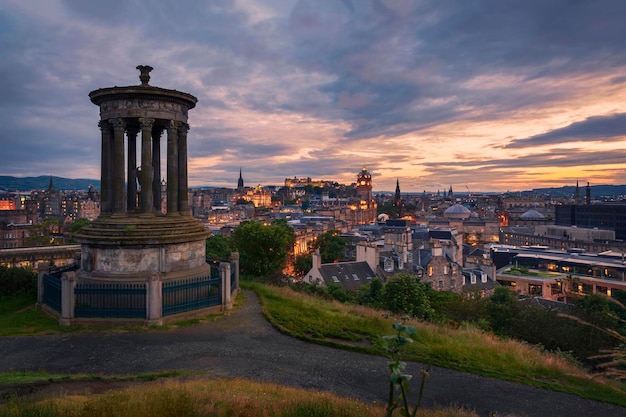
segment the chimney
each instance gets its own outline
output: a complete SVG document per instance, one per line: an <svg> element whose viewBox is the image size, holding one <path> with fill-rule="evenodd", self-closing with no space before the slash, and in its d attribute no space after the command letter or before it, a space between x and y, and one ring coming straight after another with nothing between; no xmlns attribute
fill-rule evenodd
<svg viewBox="0 0 626 417"><path fill-rule="evenodd" d="M316 249L312 257L312 267L316 269L320 269L321 265L321 256L319 250L320 249Z"/></svg>

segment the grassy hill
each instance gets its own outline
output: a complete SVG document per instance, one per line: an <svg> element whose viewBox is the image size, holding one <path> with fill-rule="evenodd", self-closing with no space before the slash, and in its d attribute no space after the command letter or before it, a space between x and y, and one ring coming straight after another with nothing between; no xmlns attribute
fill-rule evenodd
<svg viewBox="0 0 626 417"><path fill-rule="evenodd" d="M626 384L597 377L564 356L511 340L503 340L471 326L455 328L414 320L406 323L416 328L415 341L402 350L403 359L521 383L626 407ZM337 414L328 412L340 406L329 405L325 396L309 395L316 400L292 403L285 399L301 395L287 388L268 388L264 390L257 384L242 381L243 392L232 403L203 390L210 382L205 380L188 386L177 380L145 388L139 387L137 391L70 398L57 401L47 400L39 405L15 404L16 413L3 413L8 409L0 405L0 415L122 415L106 413L116 407L126 410L137 410L143 404L134 399L161 396L153 390L161 390L163 394L171 395L169 413L146 414L145 411L123 413L127 417L146 415L195 415L212 407L226 407L219 412L205 415L279 415L290 416L309 415L313 416L332 415L383 415L378 407L374 410L370 406L361 404L353 411ZM246 281L243 286L256 292L261 303L264 316L278 329L288 335L310 342L377 355L385 355L380 338L393 333L392 324L402 319L370 308L328 301L296 292L287 287L275 287ZM32 326L41 313L17 304L11 311L0 312L0 326L12 328L4 316L10 316L14 325L12 334L28 334L28 329L38 328L37 332L61 331L59 327L52 319L48 325ZM444 414L418 414L424 416L447 415L453 417L476 415L457 410ZM285 409L271 408L267 401L285 403ZM221 385L238 387L241 382L224 380ZM54 408L55 412L44 412L32 407ZM92 414L82 413L83 408L87 403ZM256 414L257 406L267 414Z"/></svg>

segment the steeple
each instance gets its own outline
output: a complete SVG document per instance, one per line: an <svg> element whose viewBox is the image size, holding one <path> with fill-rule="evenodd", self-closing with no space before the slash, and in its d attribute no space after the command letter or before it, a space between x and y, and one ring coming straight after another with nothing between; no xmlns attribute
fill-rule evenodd
<svg viewBox="0 0 626 417"><path fill-rule="evenodd" d="M400 218L404 216L404 205L401 194L399 183L399 179L397 179L395 194L393 205L395 207L396 213Z"/></svg>
<svg viewBox="0 0 626 417"><path fill-rule="evenodd" d="M580 195L579 182L577 179L576 185L574 197L574 200L575 204L579 204L580 202Z"/></svg>
<svg viewBox="0 0 626 417"><path fill-rule="evenodd" d="M244 186L244 182L242 176L242 171L240 166L240 174L239 176L237 188L243 188Z"/></svg>
<svg viewBox="0 0 626 417"><path fill-rule="evenodd" d="M47 191L50 193L54 193L55 191L55 189L53 183L53 177L51 176L50 175L49 186Z"/></svg>
<svg viewBox="0 0 626 417"><path fill-rule="evenodd" d="M591 188L589 182L587 182L586 191L586 203L587 205L591 204Z"/></svg>

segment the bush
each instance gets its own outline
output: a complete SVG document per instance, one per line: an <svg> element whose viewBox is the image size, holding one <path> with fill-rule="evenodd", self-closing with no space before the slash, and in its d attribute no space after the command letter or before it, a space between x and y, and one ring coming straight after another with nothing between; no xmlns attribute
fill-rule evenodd
<svg viewBox="0 0 626 417"><path fill-rule="evenodd" d="M416 276L401 273L393 276L389 279L385 285L383 293L383 308L397 314L408 314L414 317L424 319L428 319L433 317L434 311L431 306L427 295L428 285L421 282Z"/></svg>
<svg viewBox="0 0 626 417"><path fill-rule="evenodd" d="M11 296L19 294L25 294L33 296L36 296L37 290L37 275L32 269L24 267L10 268L4 266L0 266L0 296Z"/></svg>

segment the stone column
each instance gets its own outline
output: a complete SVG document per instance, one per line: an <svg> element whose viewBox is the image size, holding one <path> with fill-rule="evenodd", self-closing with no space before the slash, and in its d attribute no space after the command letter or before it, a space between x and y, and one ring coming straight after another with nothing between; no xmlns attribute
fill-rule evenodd
<svg viewBox="0 0 626 417"><path fill-rule="evenodd" d="M163 129L159 128L153 131L152 136L152 157L153 177L152 188L153 200L152 204L154 209L157 213L161 213L161 186L160 182L161 178L161 160L160 141L162 130Z"/></svg>
<svg viewBox="0 0 626 417"><path fill-rule="evenodd" d="M49 274L50 270L50 266L49 262L41 262L37 264L37 304L43 304L44 300L44 279L45 275Z"/></svg>
<svg viewBox="0 0 626 417"><path fill-rule="evenodd" d="M100 192L101 196L101 214L110 214L112 211L112 174L111 170L112 150L112 137L111 126L107 121L101 120L98 125L101 130L101 188Z"/></svg>
<svg viewBox="0 0 626 417"><path fill-rule="evenodd" d="M240 256L238 252L231 252L229 259L231 262L232 268L234 268L235 288L239 290L239 278L240 280L239 271L239 260Z"/></svg>
<svg viewBox="0 0 626 417"><path fill-rule="evenodd" d="M188 124L183 123L178 130L179 135L178 138L178 169L179 173L178 194L178 210L181 215L190 215L189 211L188 196L188 177L187 154L187 136L189 128Z"/></svg>
<svg viewBox="0 0 626 417"><path fill-rule="evenodd" d="M222 303L223 309L227 310L232 309L231 290L231 276L230 269L231 265L227 262L220 262L219 266L222 288Z"/></svg>
<svg viewBox="0 0 626 417"><path fill-rule="evenodd" d="M127 211L134 211L137 207L137 169L136 140L138 132L138 128L129 128L127 131L128 144L127 169Z"/></svg>
<svg viewBox="0 0 626 417"><path fill-rule="evenodd" d="M61 317L59 320L59 325L67 326L71 325L71 320L74 318L75 302L76 272L64 272L61 277Z"/></svg>
<svg viewBox="0 0 626 417"><path fill-rule="evenodd" d="M146 317L149 325L162 325L162 282L158 273L153 272L146 283Z"/></svg>
<svg viewBox="0 0 626 417"><path fill-rule="evenodd" d="M113 191L113 212L116 214L122 214L125 212L124 199L124 142L125 124L122 118L111 119L113 126L114 135L113 140L113 161L112 165Z"/></svg>
<svg viewBox="0 0 626 417"><path fill-rule="evenodd" d="M151 214L154 212L153 201L153 177L154 175L152 163L152 128L154 123L154 119L148 118L139 118L139 121L141 129L141 170L139 178L141 189L140 211L144 214Z"/></svg>
<svg viewBox="0 0 626 417"><path fill-rule="evenodd" d="M178 166L178 127L181 122L170 121L167 127L167 215L171 216L178 215L178 177L179 173Z"/></svg>

